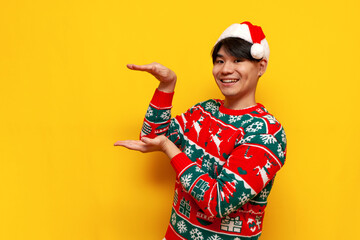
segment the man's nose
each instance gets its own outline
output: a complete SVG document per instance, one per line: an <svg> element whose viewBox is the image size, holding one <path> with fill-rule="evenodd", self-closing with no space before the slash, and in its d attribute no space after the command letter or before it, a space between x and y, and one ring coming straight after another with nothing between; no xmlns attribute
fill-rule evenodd
<svg viewBox="0 0 360 240"><path fill-rule="evenodd" d="M223 65L222 70L222 74L229 74L233 73L234 69L234 67L232 63L230 62L225 62Z"/></svg>

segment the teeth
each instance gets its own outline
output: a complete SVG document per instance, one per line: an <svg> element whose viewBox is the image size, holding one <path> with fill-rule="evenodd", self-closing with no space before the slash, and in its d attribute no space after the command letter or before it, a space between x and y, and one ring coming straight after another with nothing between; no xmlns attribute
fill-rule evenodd
<svg viewBox="0 0 360 240"><path fill-rule="evenodd" d="M220 80L224 83L234 83L238 81L239 80L231 79L229 80Z"/></svg>

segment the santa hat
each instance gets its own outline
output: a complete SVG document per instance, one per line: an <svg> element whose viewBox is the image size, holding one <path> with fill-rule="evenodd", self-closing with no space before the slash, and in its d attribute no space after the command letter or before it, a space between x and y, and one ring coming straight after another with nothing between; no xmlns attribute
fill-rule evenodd
<svg viewBox="0 0 360 240"><path fill-rule="evenodd" d="M255 59L260 59L264 58L269 61L269 55L270 53L269 46L265 38L265 36L260 26L253 25L249 22L244 22L240 24L237 23L233 24L226 29L221 35L217 41L215 45L220 41L226 38L231 37L235 37L240 38L253 44L251 48L251 56Z"/></svg>

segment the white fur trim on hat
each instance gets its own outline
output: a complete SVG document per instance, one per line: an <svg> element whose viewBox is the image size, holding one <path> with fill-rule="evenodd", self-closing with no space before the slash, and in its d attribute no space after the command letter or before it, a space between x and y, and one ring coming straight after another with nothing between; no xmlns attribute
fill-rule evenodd
<svg viewBox="0 0 360 240"><path fill-rule="evenodd" d="M245 24L239 24L235 23L228 27L220 36L216 43L226 38L233 37L235 37L243 39L251 43L253 43L252 40L250 33L249 27Z"/></svg>

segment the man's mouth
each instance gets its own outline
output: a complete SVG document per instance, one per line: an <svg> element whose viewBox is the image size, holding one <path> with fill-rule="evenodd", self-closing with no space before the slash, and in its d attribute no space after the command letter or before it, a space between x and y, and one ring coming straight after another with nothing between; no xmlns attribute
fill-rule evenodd
<svg viewBox="0 0 360 240"><path fill-rule="evenodd" d="M219 80L223 83L235 83L239 81L239 79L221 79Z"/></svg>

